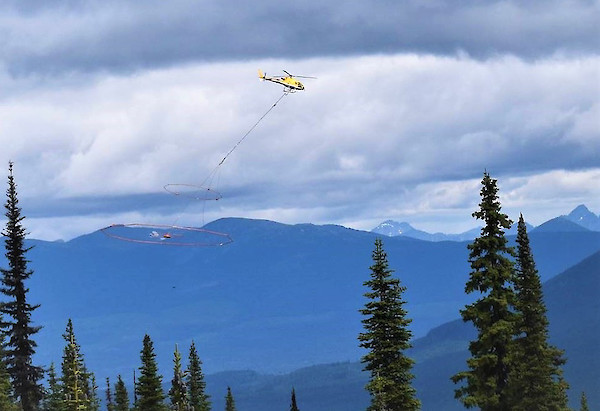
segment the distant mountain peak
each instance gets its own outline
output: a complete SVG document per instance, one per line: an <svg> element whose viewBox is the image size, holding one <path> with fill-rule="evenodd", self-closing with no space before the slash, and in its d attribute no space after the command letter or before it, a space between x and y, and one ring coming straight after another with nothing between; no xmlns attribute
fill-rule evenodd
<svg viewBox="0 0 600 411"><path fill-rule="evenodd" d="M549 220L537 227L527 224L528 231L547 232L557 232L594 231L600 231L600 215L597 215L590 211L586 205L581 204L576 207L567 215L563 215ZM389 237L402 236L414 238L427 241L471 241L480 235L480 227L475 228L459 234L447 234L437 232L433 234L415 228L406 222L398 222L390 219L383 222L373 229L372 228L371 232ZM517 235L517 226L515 223L510 230L506 230L506 235Z"/></svg>
<svg viewBox="0 0 600 411"><path fill-rule="evenodd" d="M600 231L600 216L597 215L591 212L584 204L580 204L574 209L566 216L563 216L568 220L588 229L594 231Z"/></svg>
<svg viewBox="0 0 600 411"><path fill-rule="evenodd" d="M432 234L415 228L406 222L399 222L392 220L386 220L370 231L374 233L390 237L400 236L413 238L428 241L469 241L477 237L481 228L478 227L460 234L446 234L438 232Z"/></svg>
<svg viewBox="0 0 600 411"><path fill-rule="evenodd" d="M586 205L582 204L578 205L570 214L572 214L580 212L591 213L591 212L587 207Z"/></svg>
<svg viewBox="0 0 600 411"><path fill-rule="evenodd" d="M406 234L407 232L416 231L409 223L405 222L399 222L392 220L386 220L370 231L375 233L391 237Z"/></svg>

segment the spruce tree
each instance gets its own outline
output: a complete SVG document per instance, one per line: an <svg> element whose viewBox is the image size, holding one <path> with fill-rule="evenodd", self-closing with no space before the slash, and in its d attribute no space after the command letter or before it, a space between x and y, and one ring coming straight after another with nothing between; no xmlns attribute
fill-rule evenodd
<svg viewBox="0 0 600 411"><path fill-rule="evenodd" d="M374 264L370 267L371 273L371 279L363 283L372 290L364 294L369 300L360 311L366 317L362 321L366 332L359 334L360 346L370 351L360 360L366 364L365 369L370 372L370 380L366 387L371 395L371 404L368 410L416 410L420 408L420 402L416 397L416 392L410 383L414 377L411 372L414 361L405 355L405 351L411 347L410 342L412 334L408 327L411 321L407 316L407 312L403 307L405 302L402 298L402 293L407 289L400 285L399 279L393 278L382 243L381 239L376 239L375 248L372 254Z"/></svg>
<svg viewBox="0 0 600 411"><path fill-rule="evenodd" d="M89 402L88 411L100 411L100 400L97 391L98 387L96 381L94 373L88 371L84 364L83 373L84 377L83 381L84 383L84 394L86 398L88 398Z"/></svg>
<svg viewBox="0 0 600 411"><path fill-rule="evenodd" d="M227 394L225 398L226 399L225 410L226 411L236 411L235 401L230 387L228 385L227 390Z"/></svg>
<svg viewBox="0 0 600 411"><path fill-rule="evenodd" d="M514 281L516 295L515 306L516 310L520 315L517 320L515 333L516 337L512 351L510 381L510 391L513 398L513 410L517 411L538 410L568 410L568 401L566 393L568 385L563 379L561 365L565 363L562 351L550 345L548 341L548 323L541 282L531 250L525 222L521 214L518 222L517 247L517 256Z"/></svg>
<svg viewBox="0 0 600 411"><path fill-rule="evenodd" d="M186 374L186 379L188 391L189 403L193 408L194 411L210 411L211 407L210 396L205 392L206 384L202 370L202 363L197 352L194 341L191 342L189 353L189 362Z"/></svg>
<svg viewBox="0 0 600 411"><path fill-rule="evenodd" d="M5 354L6 367L11 377L15 396L24 411L32 411L37 410L43 395L43 388L39 382L43 377L43 368L34 365L32 360L37 344L32 338L42 327L31 325L31 315L40 305L32 305L27 302L27 296L29 289L25 286L25 282L34 272L26 267L29 262L25 255L31 248L24 247L26 231L22 223L25 217L21 215L13 173L13 163L9 161L7 200L5 204L7 221L6 227L2 234L5 238L6 257L9 269L0 268L2 275L2 287L0 291L7 297L7 301L0 303L0 328L8 337Z"/></svg>
<svg viewBox="0 0 600 411"><path fill-rule="evenodd" d="M296 389L292 388L291 399L290 407L290 411L299 411L299 409L297 406L295 390Z"/></svg>
<svg viewBox="0 0 600 411"><path fill-rule="evenodd" d="M139 369L140 375L135 387L137 395L137 402L136 407L141 411L163 411L167 409L163 402L165 398L162 388L162 377L158 373L158 369L156 361L156 355L153 349L153 344L150 337L146 334L143 340L143 347L141 351L141 360L142 364Z"/></svg>
<svg viewBox="0 0 600 411"><path fill-rule="evenodd" d="M105 395L106 405L107 411L115 411L115 406L113 401L113 397L111 389L110 378L106 376L106 386Z"/></svg>
<svg viewBox="0 0 600 411"><path fill-rule="evenodd" d="M184 373L181 367L181 355L176 344L174 355L174 375L171 384L171 388L169 391L169 395L171 402L171 409L178 411L185 411L189 410L187 396L187 390L184 378Z"/></svg>
<svg viewBox="0 0 600 411"><path fill-rule="evenodd" d="M470 342L469 349L471 356L467 361L469 370L458 373L451 378L455 383L466 381L465 385L455 390L455 397L461 400L466 407L479 407L484 411L503 411L511 409L512 404L507 393L509 370L509 351L515 331L514 326L516 319L514 308L515 295L511 285L513 274L513 262L509 257L514 256L514 250L508 246L504 230L509 229L512 223L506 215L501 212L496 181L485 172L482 182L480 209L473 213L473 217L484 221L485 225L481 230L481 235L467 246L470 251L469 260L472 270L465 287L465 293L476 293L481 297L461 311L463 321L473 323L478 333L477 340Z"/></svg>
<svg viewBox="0 0 600 411"><path fill-rule="evenodd" d="M45 401L44 410L47 411L63 411L63 403L64 397L62 387L57 377L55 368L54 363L51 363L48 373L48 390Z"/></svg>
<svg viewBox="0 0 600 411"><path fill-rule="evenodd" d="M125 385L122 379L121 375L118 375L117 382L115 385L115 406L114 411L129 411L129 398L127 390Z"/></svg>
<svg viewBox="0 0 600 411"><path fill-rule="evenodd" d="M64 411L74 411L89 410L90 406L90 400L85 391L88 384L87 380L88 376L85 370L84 360L75 336L72 320L69 318L64 336L63 337L67 343L63 351L62 372L62 376L61 381L63 389L63 407Z"/></svg>

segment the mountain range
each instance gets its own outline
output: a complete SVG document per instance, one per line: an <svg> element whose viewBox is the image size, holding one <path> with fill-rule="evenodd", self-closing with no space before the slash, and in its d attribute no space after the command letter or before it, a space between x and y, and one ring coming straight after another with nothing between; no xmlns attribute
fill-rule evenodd
<svg viewBox="0 0 600 411"><path fill-rule="evenodd" d="M470 241L480 235L480 226L458 234L432 233L416 229L407 222L399 222L392 220L386 220L370 231L387 237L400 236L404 236L429 241ZM558 231L570 231L583 230L600 231L600 215L593 214L584 204L578 206L567 215L557 217L537 227L527 224L528 231L550 229ZM514 225L505 233L508 235L516 235L516 225ZM561 224L568 227L557 227Z"/></svg>
<svg viewBox="0 0 600 411"><path fill-rule="evenodd" d="M285 224L264 220L226 218L207 224L206 229L227 233L235 240L232 244L219 247L172 247L162 244L146 245L116 240L99 231L64 242L27 241L33 248L27 255L34 273L28 284L30 303L42 305L34 312L33 323L44 327L37 336L38 350L35 360L41 364L60 363L65 342L62 337L68 318L72 319L88 368L96 373L98 381L121 374L126 382L131 383L133 370L138 367L143 336L147 333L152 337L160 370L169 382L175 343L183 353L194 339L210 381L227 380L230 370L247 370L236 374L241 379L252 380L252 375L287 375L318 364L349 363L345 371L323 366L336 375L346 375L362 387L361 377L355 377L356 362L364 353L358 347L356 338L362 328L359 310L365 303L363 282L368 279L374 240L381 235L334 225ZM450 241L434 242L401 236L384 239L384 248L395 274L407 288L405 295L414 338L425 338L431 330L457 318L459 310L473 299L463 293L469 271L467 242ZM563 224L563 218L548 222L530 232L531 245L542 280L547 281L598 252L600 248L600 232Z"/></svg>

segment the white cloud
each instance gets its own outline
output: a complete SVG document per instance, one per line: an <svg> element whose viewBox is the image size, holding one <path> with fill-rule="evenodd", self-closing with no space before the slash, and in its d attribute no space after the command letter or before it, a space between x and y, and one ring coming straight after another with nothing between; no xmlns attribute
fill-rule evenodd
<svg viewBox="0 0 600 411"><path fill-rule="evenodd" d="M594 184L600 141L596 124L599 89L588 81L597 74L598 58L553 58L529 62L507 56L479 62L464 56L455 58L408 54L404 55L296 60L262 60L233 63L198 64L126 74L75 75L71 78L0 78L7 91L0 101L0 144L6 148L0 155L2 163L13 160L21 195L49 201L79 196L89 203L103 197L163 192L164 183L201 184L231 149L236 147L211 182L224 194L223 206L242 216L270 218L287 222L348 222L373 221L374 217L413 216L465 212L468 220L479 190L471 191L485 168L501 181L517 177L523 189L511 189L512 197L539 198L537 184L549 183L540 176L565 172L567 182L576 175L586 185ZM258 67L274 75L281 67L298 74L318 76L318 80L305 80L306 90L286 97L237 147L242 137L282 94L279 85L259 82L255 73ZM553 185L547 194L591 204L594 190L580 191L577 196L567 196L572 185ZM152 202L140 202L139 211L157 208ZM563 214L576 204L564 201ZM92 211L72 209L76 215Z"/></svg>
<svg viewBox="0 0 600 411"><path fill-rule="evenodd" d="M512 218L517 218L522 211L527 221L535 225L540 224L549 219L562 214L567 214L577 205L584 204L594 212L600 215L600 168L576 171L560 170L555 170L535 175L511 177L499 181L500 188L504 193L501 197L505 209L510 213Z"/></svg>

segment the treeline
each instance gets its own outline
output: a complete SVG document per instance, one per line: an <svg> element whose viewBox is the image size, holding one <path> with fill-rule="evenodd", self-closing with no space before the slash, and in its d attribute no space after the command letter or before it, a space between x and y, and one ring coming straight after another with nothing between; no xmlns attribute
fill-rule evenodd
<svg viewBox="0 0 600 411"><path fill-rule="evenodd" d="M134 382L133 402L130 402L130 397L121 375L117 376L116 383L111 387L110 377L106 378L104 397L107 411L150 410L207 411L211 409L210 397L205 392L206 385L199 356L193 340L189 349L187 369L182 369L182 357L176 345L174 353L174 365L170 391L165 395L162 386L162 376L159 374L151 336L145 335L141 352L141 364L138 377ZM75 338L72 321L69 319L64 337L66 342L61 365L62 376L57 376L53 363L49 368L48 386L41 404L41 411L61 411L80 410L99 411L101 402L94 373L88 371L80 347ZM164 405L168 396L171 406ZM235 409L233 401L231 410Z"/></svg>
<svg viewBox="0 0 600 411"><path fill-rule="evenodd" d="M455 398L467 408L476 407L485 411L568 410L567 383L563 376L564 352L548 343L548 324L540 280L531 251L523 215L518 220L517 248L509 247L504 234L513 223L501 210L496 181L486 172L483 176L479 208L472 216L484 222L480 236L468 245L471 271L464 291L475 296L475 301L460 311L463 321L473 323L478 337L469 344L470 357L465 370L449 377L456 385ZM189 348L185 368L178 346L173 352L173 375L168 393L163 392L163 381L158 369L152 341L149 335L144 335L139 372L134 380L132 401L120 374L113 385L108 377L104 388L100 390L94 374L87 368L70 319L63 335L65 342L59 374L52 363L47 371L31 361L36 347L34 337L41 327L31 324L31 313L40 306L28 304L25 282L33 273L27 266L25 235L13 173L13 164L9 163L6 209L7 224L3 232L8 268L2 268L1 291L6 299L0 305L0 411L98 411L101 407L99 391L103 391L107 411L206 411L211 409L211 400L207 393L200 359L193 340ZM369 281L365 281L367 303L362 310L364 331L358 335L359 345L368 352L361 359L370 375L366 389L372 398L368 409L374 411L417 410L422 406L412 385L414 361L405 354L411 343L410 319L402 296L406 289L390 268L381 238L376 239ZM227 387L225 411L236 410L232 389ZM292 387L289 410L298 411L296 392ZM582 392L581 410L588 410L586 397ZM41 384L47 373L47 384Z"/></svg>
<svg viewBox="0 0 600 411"><path fill-rule="evenodd" d="M72 319L68 320L63 338L66 342L59 371L52 363L46 371L42 366L32 365L37 345L33 336L42 328L31 324L31 314L40 306L27 303L28 289L24 283L34 272L28 268L27 252L32 248L25 247L26 231L24 227L13 172L13 163L9 161L7 199L5 205L7 221L5 229L1 233L4 238L8 268L0 268L2 275L0 292L6 296L0 306L0 411L99 411L101 407L98 383L94 374L85 365L84 356L76 339ZM189 348L187 366L183 369L181 353L176 345L173 357L173 375L170 388L166 394L163 390L162 377L159 373L152 341L149 335L144 335L138 378L134 378L133 402L120 374L116 378L116 382L111 386L110 378L106 378L104 397L107 411L211 411L211 402L206 390L201 361L193 340ZM225 411L236 411L236 406L232 390L229 386L225 395ZM295 391L292 387L290 409L297 411ZM46 384L41 384L47 374Z"/></svg>
<svg viewBox="0 0 600 411"><path fill-rule="evenodd" d="M1 268L2 284L0 291L6 298L0 305L0 411L99 411L101 406L95 374L86 367L83 354L77 342L72 322L69 318L63 337L66 341L59 374L52 363L47 371L41 366L33 365L32 359L37 345L33 337L42 327L31 325L31 314L40 306L27 303L28 289L24 283L34 272L27 268L28 261L26 255L30 248L25 247L26 231L22 223L25 217L21 214L13 172L13 163L9 161L7 200L5 204L7 223L2 233L5 240L6 256L8 268ZM212 408L202 370L202 364L193 341L190 345L187 368L183 370L180 351L175 346L173 377L170 390L165 394L162 387L162 377L159 373L151 338L147 334L143 340L138 378L134 383L134 398L131 406L129 395L121 376L117 376L115 386L111 387L110 379L106 378L105 403L108 411L161 411L166 410L189 411L207 411ZM235 411L235 400L229 387L226 396L226 411ZM41 383L47 373L47 386ZM170 405L164 403L168 396Z"/></svg>

